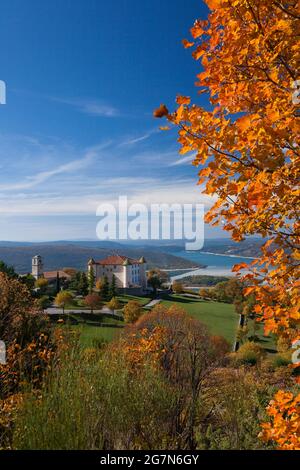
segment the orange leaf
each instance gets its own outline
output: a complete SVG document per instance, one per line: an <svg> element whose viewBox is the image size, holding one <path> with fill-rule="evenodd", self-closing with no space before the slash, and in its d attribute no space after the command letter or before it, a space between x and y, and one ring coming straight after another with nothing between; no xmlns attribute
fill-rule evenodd
<svg viewBox="0 0 300 470"><path fill-rule="evenodd" d="M241 270L242 269L248 268L248 264L246 263L239 263L241 264L237 264L232 267L232 272L237 272Z"/></svg>
<svg viewBox="0 0 300 470"><path fill-rule="evenodd" d="M168 115L169 113L168 109L167 108L164 104L161 104L160 107L155 110L154 109L153 116L156 118L161 118Z"/></svg>
<svg viewBox="0 0 300 470"><path fill-rule="evenodd" d="M184 47L185 48L189 48L194 46L194 42L189 42L188 40L184 39L183 38L182 43Z"/></svg>
<svg viewBox="0 0 300 470"><path fill-rule="evenodd" d="M177 104L182 105L189 105L191 100L189 97L185 97L185 96L178 95L176 99Z"/></svg>

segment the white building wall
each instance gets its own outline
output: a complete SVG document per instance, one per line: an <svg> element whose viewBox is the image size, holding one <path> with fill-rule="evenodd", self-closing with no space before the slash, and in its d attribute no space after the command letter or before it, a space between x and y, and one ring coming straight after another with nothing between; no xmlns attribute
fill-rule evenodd
<svg viewBox="0 0 300 470"><path fill-rule="evenodd" d="M123 266L117 265L101 265L97 264L95 265L94 266L94 270L96 281L106 276L109 282L113 281L112 280L113 275L115 275L116 281L116 286L119 287L123 287L124 281L124 277Z"/></svg>
<svg viewBox="0 0 300 470"><path fill-rule="evenodd" d="M106 275L110 283L114 274L115 275L116 281L116 286L122 288L126 288L140 286L145 289L147 285L146 276L146 264L136 263L131 265L106 265L94 264L89 266L89 269L94 269L95 280L101 279Z"/></svg>

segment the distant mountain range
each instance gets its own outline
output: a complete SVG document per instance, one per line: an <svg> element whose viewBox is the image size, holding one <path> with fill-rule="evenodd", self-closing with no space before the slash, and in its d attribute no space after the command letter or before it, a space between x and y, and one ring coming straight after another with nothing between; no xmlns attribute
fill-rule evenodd
<svg viewBox="0 0 300 470"><path fill-rule="evenodd" d="M19 273L26 273L31 271L31 259L34 255L39 254L43 257L46 270L53 270L66 267L72 267L82 270L86 269L88 258L101 259L109 255L117 253L134 258L139 258L145 256L149 268L156 267L163 269L188 269L196 266L194 263L175 254L183 250L185 241L178 240L162 241L148 241L128 242L122 243L111 241L87 240L75 240L73 241L60 241L33 243L29 242L18 242L0 241L0 259L10 265L13 265ZM260 247L265 240L252 238L240 243L234 242L228 239L214 239L206 240L202 251L232 255L255 257L260 256Z"/></svg>
<svg viewBox="0 0 300 470"><path fill-rule="evenodd" d="M225 240L221 243L211 240L206 243L203 251L209 251L211 252L232 255L250 257L257 257L261 255L260 249L262 245L266 240L260 239L254 238L256 239L248 239L242 242L237 243L231 240Z"/></svg>
<svg viewBox="0 0 300 470"><path fill-rule="evenodd" d="M255 238L249 239L239 243L233 241L229 239L213 239L205 240L204 247L200 251L213 253L222 254L250 257L257 257L261 255L260 248L266 240ZM158 248L166 252L172 253L181 252L184 247L184 243L179 243L175 245L167 244Z"/></svg>
<svg viewBox="0 0 300 470"><path fill-rule="evenodd" d="M146 257L148 268L157 267L163 269L176 269L180 268L187 269L195 267L195 263L172 254L164 252L159 248L151 247L130 247L118 243L110 242L79 241L77 242L23 243L15 242L0 242L0 259L6 263L13 266L19 274L31 272L31 260L34 255L38 254L42 256L44 262L45 270L52 270L61 269L65 267L71 267L82 270L86 270L88 259L93 258L96 260L101 259L116 253L137 259L142 256Z"/></svg>

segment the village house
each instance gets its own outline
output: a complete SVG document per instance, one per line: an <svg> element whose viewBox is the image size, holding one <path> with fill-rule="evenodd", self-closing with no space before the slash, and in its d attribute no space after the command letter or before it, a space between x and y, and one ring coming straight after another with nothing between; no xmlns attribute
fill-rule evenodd
<svg viewBox="0 0 300 470"><path fill-rule="evenodd" d="M68 281L71 280L71 276L67 273L62 270L46 271L44 271L44 267L42 257L39 255L37 255L32 258L32 275L36 280L40 278L42 278L46 279L49 283L50 284L54 282L59 278L60 280L64 280Z"/></svg>

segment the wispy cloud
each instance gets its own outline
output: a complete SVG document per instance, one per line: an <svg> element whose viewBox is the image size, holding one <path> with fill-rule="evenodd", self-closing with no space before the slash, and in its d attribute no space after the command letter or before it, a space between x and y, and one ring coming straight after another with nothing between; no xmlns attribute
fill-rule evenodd
<svg viewBox="0 0 300 470"><path fill-rule="evenodd" d="M67 105L72 106L79 110L79 111L88 115L92 115L102 117L117 117L121 115L120 111L115 107L109 104L103 102L99 100L89 99L69 99L53 98L53 100Z"/></svg>
<svg viewBox="0 0 300 470"><path fill-rule="evenodd" d="M93 152L88 152L84 157L84 158L71 161L65 164L59 166L53 169L37 173L36 175L27 176L25 181L8 184L0 184L0 191L16 191L30 189L46 181L52 177L58 175L77 171L85 167L90 164L95 155Z"/></svg>
<svg viewBox="0 0 300 470"><path fill-rule="evenodd" d="M195 158L196 154L194 151L193 153L185 157L180 157L182 158L177 159L169 164L169 166L174 166L185 165L187 163L191 163Z"/></svg>
<svg viewBox="0 0 300 470"><path fill-rule="evenodd" d="M153 135L157 133L158 133L158 129L153 129L140 136L133 137L123 141L119 144L120 146L133 145L139 143L148 139Z"/></svg>
<svg viewBox="0 0 300 470"><path fill-rule="evenodd" d="M92 98L63 98L49 95L37 92L14 88L13 91L19 94L31 96L46 100L63 104L76 108L78 111L88 115L94 116L107 117L117 117L122 115L119 109L104 100Z"/></svg>
<svg viewBox="0 0 300 470"><path fill-rule="evenodd" d="M83 214L93 216L99 204L103 202L116 203L119 195L127 195L129 203L184 203L201 202L206 206L211 206L213 198L201 194L201 188L196 185L197 179L189 169L176 166L178 155L175 150L167 149L160 151L144 148L141 152L138 146L133 153L131 148L121 147L122 137L116 141L108 141L86 148L78 148L69 142L37 141L26 138L17 143L14 137L3 146L1 141L0 156L6 157L4 168L1 172L0 197L0 214L19 216L23 214L27 216L43 215L47 216L59 214L79 216ZM187 162L186 157L180 159L180 163ZM190 154L189 159L194 158Z"/></svg>
<svg viewBox="0 0 300 470"><path fill-rule="evenodd" d="M201 194L202 187L194 185L192 181L188 180L163 181L158 179L154 180L151 178L138 181L132 181L133 184L124 187L114 178L107 181L107 185L100 186L99 188L86 188L85 192L77 194L73 192L64 193L26 194L14 194L9 198L2 198L0 194L0 214L15 215L70 215L79 216L84 214L94 216L96 221L96 211L99 204L108 203L118 206L118 195L128 196L128 204L142 203L148 206L153 203L160 204L190 204L201 203L207 208L211 207L216 198L207 195Z"/></svg>

